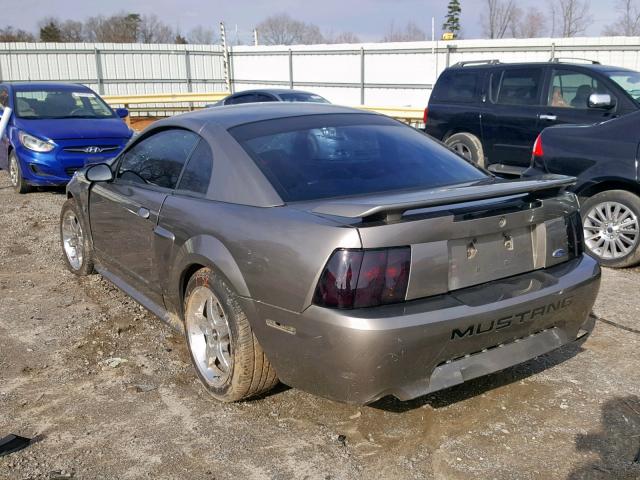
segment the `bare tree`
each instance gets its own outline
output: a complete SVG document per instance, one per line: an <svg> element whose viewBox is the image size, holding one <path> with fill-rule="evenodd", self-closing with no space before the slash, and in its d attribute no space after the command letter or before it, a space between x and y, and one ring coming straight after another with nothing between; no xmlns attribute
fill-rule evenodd
<svg viewBox="0 0 640 480"><path fill-rule="evenodd" d="M261 42L267 45L315 44L324 42L324 39L319 28L315 25L296 20L292 18L287 14L276 14L264 20L256 26Z"/></svg>
<svg viewBox="0 0 640 480"><path fill-rule="evenodd" d="M426 40L426 34L417 24L411 21L407 23L403 29L396 29L393 20L390 24L387 32L381 41L384 42L398 42L421 41Z"/></svg>
<svg viewBox="0 0 640 480"><path fill-rule="evenodd" d="M172 28L163 22L162 22L155 14L141 16L138 28L138 40L142 43L152 43L156 44L161 43L174 43L176 35Z"/></svg>
<svg viewBox="0 0 640 480"><path fill-rule="evenodd" d="M361 43L360 39L357 35L352 32L346 31L348 32L342 32L334 36L332 33L324 35L326 43L338 44L342 44Z"/></svg>
<svg viewBox="0 0 640 480"><path fill-rule="evenodd" d="M518 10L513 0L486 0L486 14L482 20L485 35L492 39L499 38L504 38L507 32L515 23Z"/></svg>
<svg viewBox="0 0 640 480"><path fill-rule="evenodd" d="M124 13L120 13L109 17L97 16L88 18L85 23L85 33L87 40L95 42L134 43L138 41L139 31L141 20L141 15L133 13L128 14Z"/></svg>
<svg viewBox="0 0 640 480"><path fill-rule="evenodd" d="M213 29L208 28L201 26L195 26L187 35L187 39L189 43L196 44L212 44L216 43L216 36Z"/></svg>
<svg viewBox="0 0 640 480"><path fill-rule="evenodd" d="M620 13L618 19L612 24L605 27L603 34L607 36L636 36L640 35L640 10L636 4L636 0L620 0L617 4L616 8Z"/></svg>
<svg viewBox="0 0 640 480"><path fill-rule="evenodd" d="M540 10L534 7L530 8L523 13L517 6L514 11L514 17L510 27L511 36L515 38L535 38L544 36L547 31L547 18Z"/></svg>
<svg viewBox="0 0 640 480"><path fill-rule="evenodd" d="M0 42L35 42L36 40L33 34L24 30L18 29L17 30L10 26L0 29Z"/></svg>
<svg viewBox="0 0 640 480"><path fill-rule="evenodd" d="M552 14L552 35L560 34L564 37L574 37L583 34L592 19L590 12L590 4L589 0L550 0L549 3Z"/></svg>

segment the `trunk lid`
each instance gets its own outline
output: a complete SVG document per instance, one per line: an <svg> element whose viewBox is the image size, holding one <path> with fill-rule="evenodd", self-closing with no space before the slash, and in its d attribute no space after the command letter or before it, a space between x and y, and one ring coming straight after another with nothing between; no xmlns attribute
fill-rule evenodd
<svg viewBox="0 0 640 480"><path fill-rule="evenodd" d="M496 179L415 192L391 193L323 201L308 205L306 209L317 215L328 216L358 229L364 249L411 246L411 264L407 300L441 294L559 264L572 258L568 218L577 211L578 205L574 195L562 191L576 181L571 177L547 175L539 178L505 181Z"/></svg>

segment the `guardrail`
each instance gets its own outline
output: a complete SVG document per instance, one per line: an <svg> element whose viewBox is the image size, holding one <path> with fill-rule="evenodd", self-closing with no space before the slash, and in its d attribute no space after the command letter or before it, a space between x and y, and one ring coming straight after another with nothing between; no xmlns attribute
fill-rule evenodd
<svg viewBox="0 0 640 480"><path fill-rule="evenodd" d="M184 93L162 94L120 95L109 95L103 96L104 100L112 106L123 106L133 112L141 114L153 112L172 113L182 112L202 108L202 106L197 106L193 104L203 104L216 102L227 96L229 92L218 92L214 93ZM383 114L413 125L420 125L423 120L423 109L410 107L385 107L357 105L356 108ZM167 106L167 104L178 104L176 103L189 104L181 106L177 105Z"/></svg>

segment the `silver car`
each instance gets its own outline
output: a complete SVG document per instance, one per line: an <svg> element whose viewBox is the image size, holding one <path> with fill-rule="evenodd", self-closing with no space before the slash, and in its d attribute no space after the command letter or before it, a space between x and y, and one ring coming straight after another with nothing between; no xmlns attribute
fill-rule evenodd
<svg viewBox="0 0 640 480"><path fill-rule="evenodd" d="M385 116L330 105L273 103L220 107L161 120L140 135L112 163L95 165L78 172L68 186L59 229L65 260L70 271L83 276L96 270L152 312L184 333L196 372L209 392L220 401L236 401L263 393L279 382L343 402L365 404L390 394L404 401L518 364L572 342L583 342L595 326L589 314L599 289L600 271L597 262L583 253L582 229L575 196L565 191L573 179L561 175L514 181L501 180L473 165L424 134Z"/></svg>

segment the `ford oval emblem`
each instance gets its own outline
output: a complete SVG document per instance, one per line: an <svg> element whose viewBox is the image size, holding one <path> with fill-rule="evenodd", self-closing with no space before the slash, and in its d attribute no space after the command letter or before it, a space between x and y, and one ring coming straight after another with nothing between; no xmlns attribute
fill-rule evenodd
<svg viewBox="0 0 640 480"><path fill-rule="evenodd" d="M506 226L507 222L506 218L504 216L500 218L498 224L500 228L504 228Z"/></svg>
<svg viewBox="0 0 640 480"><path fill-rule="evenodd" d="M566 256L567 254L565 250L566 249L561 248L556 250L552 253L552 257L557 258L561 258Z"/></svg>

